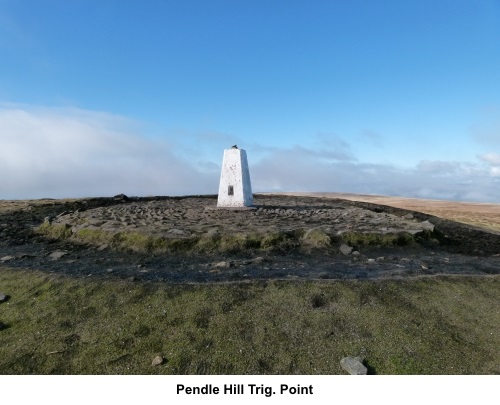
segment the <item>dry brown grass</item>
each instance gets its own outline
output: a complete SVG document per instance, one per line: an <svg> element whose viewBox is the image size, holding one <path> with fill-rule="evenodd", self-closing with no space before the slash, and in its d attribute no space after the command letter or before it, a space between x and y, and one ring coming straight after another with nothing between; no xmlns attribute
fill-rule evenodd
<svg viewBox="0 0 500 405"><path fill-rule="evenodd" d="M407 210L415 211L483 228L491 231L500 232L500 204L458 202L438 200L432 200L384 196L341 193L326 193L290 192L288 193L275 193L277 194L303 196L307 196L344 199L352 201L357 201L390 206Z"/></svg>

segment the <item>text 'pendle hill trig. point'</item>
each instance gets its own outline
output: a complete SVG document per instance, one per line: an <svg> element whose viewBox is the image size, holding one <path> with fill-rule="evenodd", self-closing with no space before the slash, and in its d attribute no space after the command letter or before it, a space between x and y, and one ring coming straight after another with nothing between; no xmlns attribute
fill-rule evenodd
<svg viewBox="0 0 500 405"><path fill-rule="evenodd" d="M229 149L225 149L223 159L218 197L217 207L251 207L253 203L253 198L249 170L246 151L234 145Z"/></svg>

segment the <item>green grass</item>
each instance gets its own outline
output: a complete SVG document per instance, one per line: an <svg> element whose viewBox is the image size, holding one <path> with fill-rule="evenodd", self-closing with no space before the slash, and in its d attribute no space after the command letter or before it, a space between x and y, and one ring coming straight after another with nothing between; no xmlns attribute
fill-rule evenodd
<svg viewBox="0 0 500 405"><path fill-rule="evenodd" d="M43 374L341 374L339 363L341 357L362 355L371 372L381 374L500 374L500 310L498 306L500 277L443 277L393 281L359 281L261 282L207 285L175 285L56 277L39 272L0 268L0 290L12 298L0 305L0 321L8 327L0 331L0 374ZM157 353L168 359L162 366L153 367L150 362Z"/></svg>
<svg viewBox="0 0 500 405"><path fill-rule="evenodd" d="M165 238L159 235L128 231L114 232L104 230L97 228L83 228L73 234L69 226L45 223L36 230L50 238L63 239L70 238L75 241L97 245L105 244L115 249L162 254L167 252L200 253L232 253L245 252L249 250L286 250L302 248L308 251L312 249L322 249L337 252L335 246L341 243L346 243L356 248L367 246L376 247L389 247L410 245L419 242L427 243L431 242L440 243L436 238L437 232L422 232L414 236L406 232L382 234L376 233L346 232L339 236L330 237L324 230L319 228L261 233L243 233L207 235L195 235L185 238Z"/></svg>
<svg viewBox="0 0 500 405"><path fill-rule="evenodd" d="M374 233L346 232L341 235L342 241L354 247L369 246L385 247L402 246L409 245L415 242L415 237L408 233L403 232L394 234L395 233L380 234Z"/></svg>

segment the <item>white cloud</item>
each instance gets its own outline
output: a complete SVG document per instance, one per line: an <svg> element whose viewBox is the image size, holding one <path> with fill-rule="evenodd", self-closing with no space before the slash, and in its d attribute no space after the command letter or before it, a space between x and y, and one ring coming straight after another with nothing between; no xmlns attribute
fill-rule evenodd
<svg viewBox="0 0 500 405"><path fill-rule="evenodd" d="M496 153L485 153L487 154L479 155L478 158L490 164L496 165L500 165L500 154Z"/></svg>
<svg viewBox="0 0 500 405"><path fill-rule="evenodd" d="M191 163L178 157L166 143L140 136L140 126L131 120L105 113L92 112L75 109L42 109L23 106L10 106L0 111L0 198L80 197L85 196L107 196L120 193L131 195L171 195L188 194L196 190L200 193L215 193L217 189L217 176L210 172L201 172Z"/></svg>
<svg viewBox="0 0 500 405"><path fill-rule="evenodd" d="M468 163L433 161L422 161L414 169L403 169L389 165L360 163L352 161L321 162L307 153L299 155L297 148L276 150L270 155L253 165L251 175L255 190L294 191L334 191L438 199L500 202L500 179L493 176L487 169Z"/></svg>
<svg viewBox="0 0 500 405"><path fill-rule="evenodd" d="M236 143L248 151L253 191L334 191L455 200L500 202L500 175L499 154L492 153L480 156L484 164L423 160L414 168L404 169L391 165L360 163L352 154L349 144L336 135L320 134L314 147L295 145L284 147L266 147L232 135L214 132L196 134L180 130L164 132L161 138L148 137L140 123L116 115L73 109L36 108L16 105L0 105L0 199L54 197L111 196L120 193L131 195L160 195L213 194L217 193L222 150Z"/></svg>

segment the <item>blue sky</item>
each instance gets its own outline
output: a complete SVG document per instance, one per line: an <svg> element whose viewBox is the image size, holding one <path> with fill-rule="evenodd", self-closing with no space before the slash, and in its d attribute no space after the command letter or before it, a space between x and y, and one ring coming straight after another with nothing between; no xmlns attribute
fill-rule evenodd
<svg viewBox="0 0 500 405"><path fill-rule="evenodd" d="M220 1L0 0L0 198L76 197L122 193L130 195L167 195L216 193L223 149L236 143L247 151L254 191L335 191L471 201L500 202L500 0L336 1L264 1L232 0Z"/></svg>

